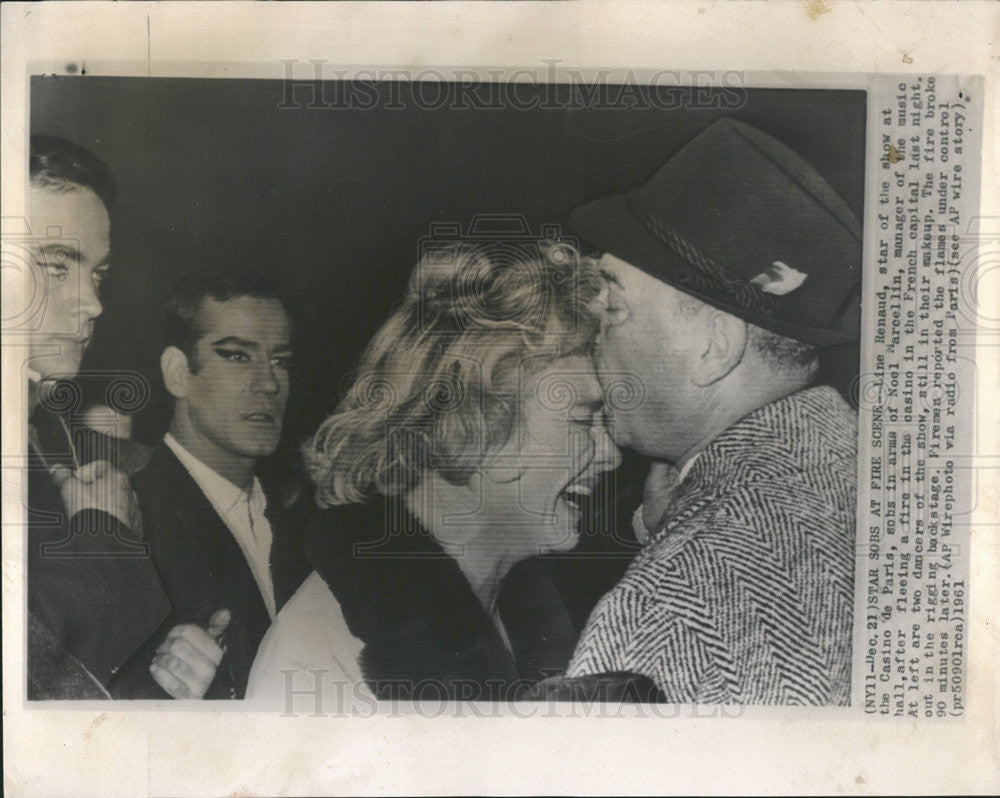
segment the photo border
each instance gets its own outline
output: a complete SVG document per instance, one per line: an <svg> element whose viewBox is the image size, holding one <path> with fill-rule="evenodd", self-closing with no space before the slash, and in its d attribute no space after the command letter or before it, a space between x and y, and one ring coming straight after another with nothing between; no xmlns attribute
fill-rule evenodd
<svg viewBox="0 0 1000 798"><path fill-rule="evenodd" d="M284 718L232 708L191 706L174 713L133 701L125 712L94 702L28 709L17 699L23 680L23 590L20 537L6 534L3 541L5 788L9 795L399 793L800 792L995 792L999 787L996 668L1000 644L995 633L1000 549L996 540L999 444L996 424L978 420L981 501L974 517L967 717L956 723L908 723L870 718L850 710L758 707L732 719L709 707L687 718L551 718ZM752 88L864 88L870 72L983 74L988 95L997 93L998 62L986 43L1000 21L1000 10L990 3L928 3L778 2L774 3L680 2L662 3L327 4L323 3L8 3L2 6L3 100L2 203L5 223L23 212L28 118L28 74L65 73L69 64L95 75L234 77L271 77L283 58L322 58L350 69L475 64L481 68L538 69L545 58L645 75L667 63L672 70L740 69ZM985 107L981 180L983 217L997 216L997 103ZM1000 383L994 342L979 337L979 408ZM4 420L24 418L23 378L3 361ZM26 450L21 423L4 423L3 456ZM21 487L4 473L4 498ZM1000 293L978 299L997 307Z"/></svg>

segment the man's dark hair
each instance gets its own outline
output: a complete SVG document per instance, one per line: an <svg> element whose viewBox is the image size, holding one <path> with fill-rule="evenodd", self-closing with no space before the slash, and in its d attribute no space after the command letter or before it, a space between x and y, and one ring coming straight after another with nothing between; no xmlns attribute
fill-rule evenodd
<svg viewBox="0 0 1000 798"><path fill-rule="evenodd" d="M79 187L90 189L98 196L106 208L110 207L117 190L113 175L109 166L86 148L64 139L38 135L33 135L30 140L29 172L30 184L59 193L72 191Z"/></svg>
<svg viewBox="0 0 1000 798"><path fill-rule="evenodd" d="M193 272L182 279L174 288L165 303L162 322L163 348L174 345L187 356L189 369L193 374L201 368L196 357L196 343L204 333L199 323L202 304L207 297L221 303L241 296L262 299L275 299L281 302L287 313L287 306L268 279L260 272L253 268L216 267Z"/></svg>

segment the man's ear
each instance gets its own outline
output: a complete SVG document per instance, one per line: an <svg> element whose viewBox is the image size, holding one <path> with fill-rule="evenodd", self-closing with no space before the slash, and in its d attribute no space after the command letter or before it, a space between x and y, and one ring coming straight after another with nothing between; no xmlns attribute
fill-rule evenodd
<svg viewBox="0 0 1000 798"><path fill-rule="evenodd" d="M724 378L738 366L744 357L748 341L748 332L747 325L743 320L717 309L706 314L704 332L705 344L698 358L698 366L692 379L697 386L706 387Z"/></svg>
<svg viewBox="0 0 1000 798"><path fill-rule="evenodd" d="M191 374L187 356L178 348L174 346L167 346L161 354L160 363L161 371L166 388L175 399L185 398L189 390Z"/></svg>

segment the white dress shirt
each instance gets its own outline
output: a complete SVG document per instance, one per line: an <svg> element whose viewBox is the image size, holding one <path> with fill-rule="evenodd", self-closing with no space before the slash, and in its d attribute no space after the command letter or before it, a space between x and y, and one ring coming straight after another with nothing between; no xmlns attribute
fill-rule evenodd
<svg viewBox="0 0 1000 798"><path fill-rule="evenodd" d="M182 446L171 434L167 432L164 441L193 478L234 537L244 555L259 588L270 618L275 619L276 611L272 577L270 567L270 558L273 534L265 513L267 504L265 495L259 482L255 476L250 492L244 491L207 466Z"/></svg>

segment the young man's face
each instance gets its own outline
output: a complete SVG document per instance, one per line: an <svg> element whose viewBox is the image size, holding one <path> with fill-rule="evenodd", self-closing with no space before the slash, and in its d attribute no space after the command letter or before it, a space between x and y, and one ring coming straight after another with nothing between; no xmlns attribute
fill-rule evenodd
<svg viewBox="0 0 1000 798"><path fill-rule="evenodd" d="M607 287L601 330L595 352L595 363L601 380L611 397L609 413L616 442L655 459L672 460L685 450L684 442L689 434L691 413L696 413L701 400L690 378L697 342L680 311L681 293L632 265L610 254L605 254L599 262ZM616 405L614 383L628 381L630 395L642 400Z"/></svg>
<svg viewBox="0 0 1000 798"><path fill-rule="evenodd" d="M183 396L177 396L176 413L185 414L185 424L175 426L184 431L181 444L204 462L211 464L253 461L273 454L279 442L289 389L289 367L291 356L290 327L286 312L279 300L241 297L221 302L205 297L198 313L199 330L203 332L195 346L194 363L188 362L189 374Z"/></svg>
<svg viewBox="0 0 1000 798"><path fill-rule="evenodd" d="M94 322L103 310L99 297L100 286L108 271L110 258L109 217L105 206L93 191L79 186L61 194L44 187L30 186L28 197L28 219L32 240L33 277L37 282L27 287L39 307L31 322L33 330L29 343L29 366L42 378L75 375L92 336Z"/></svg>

